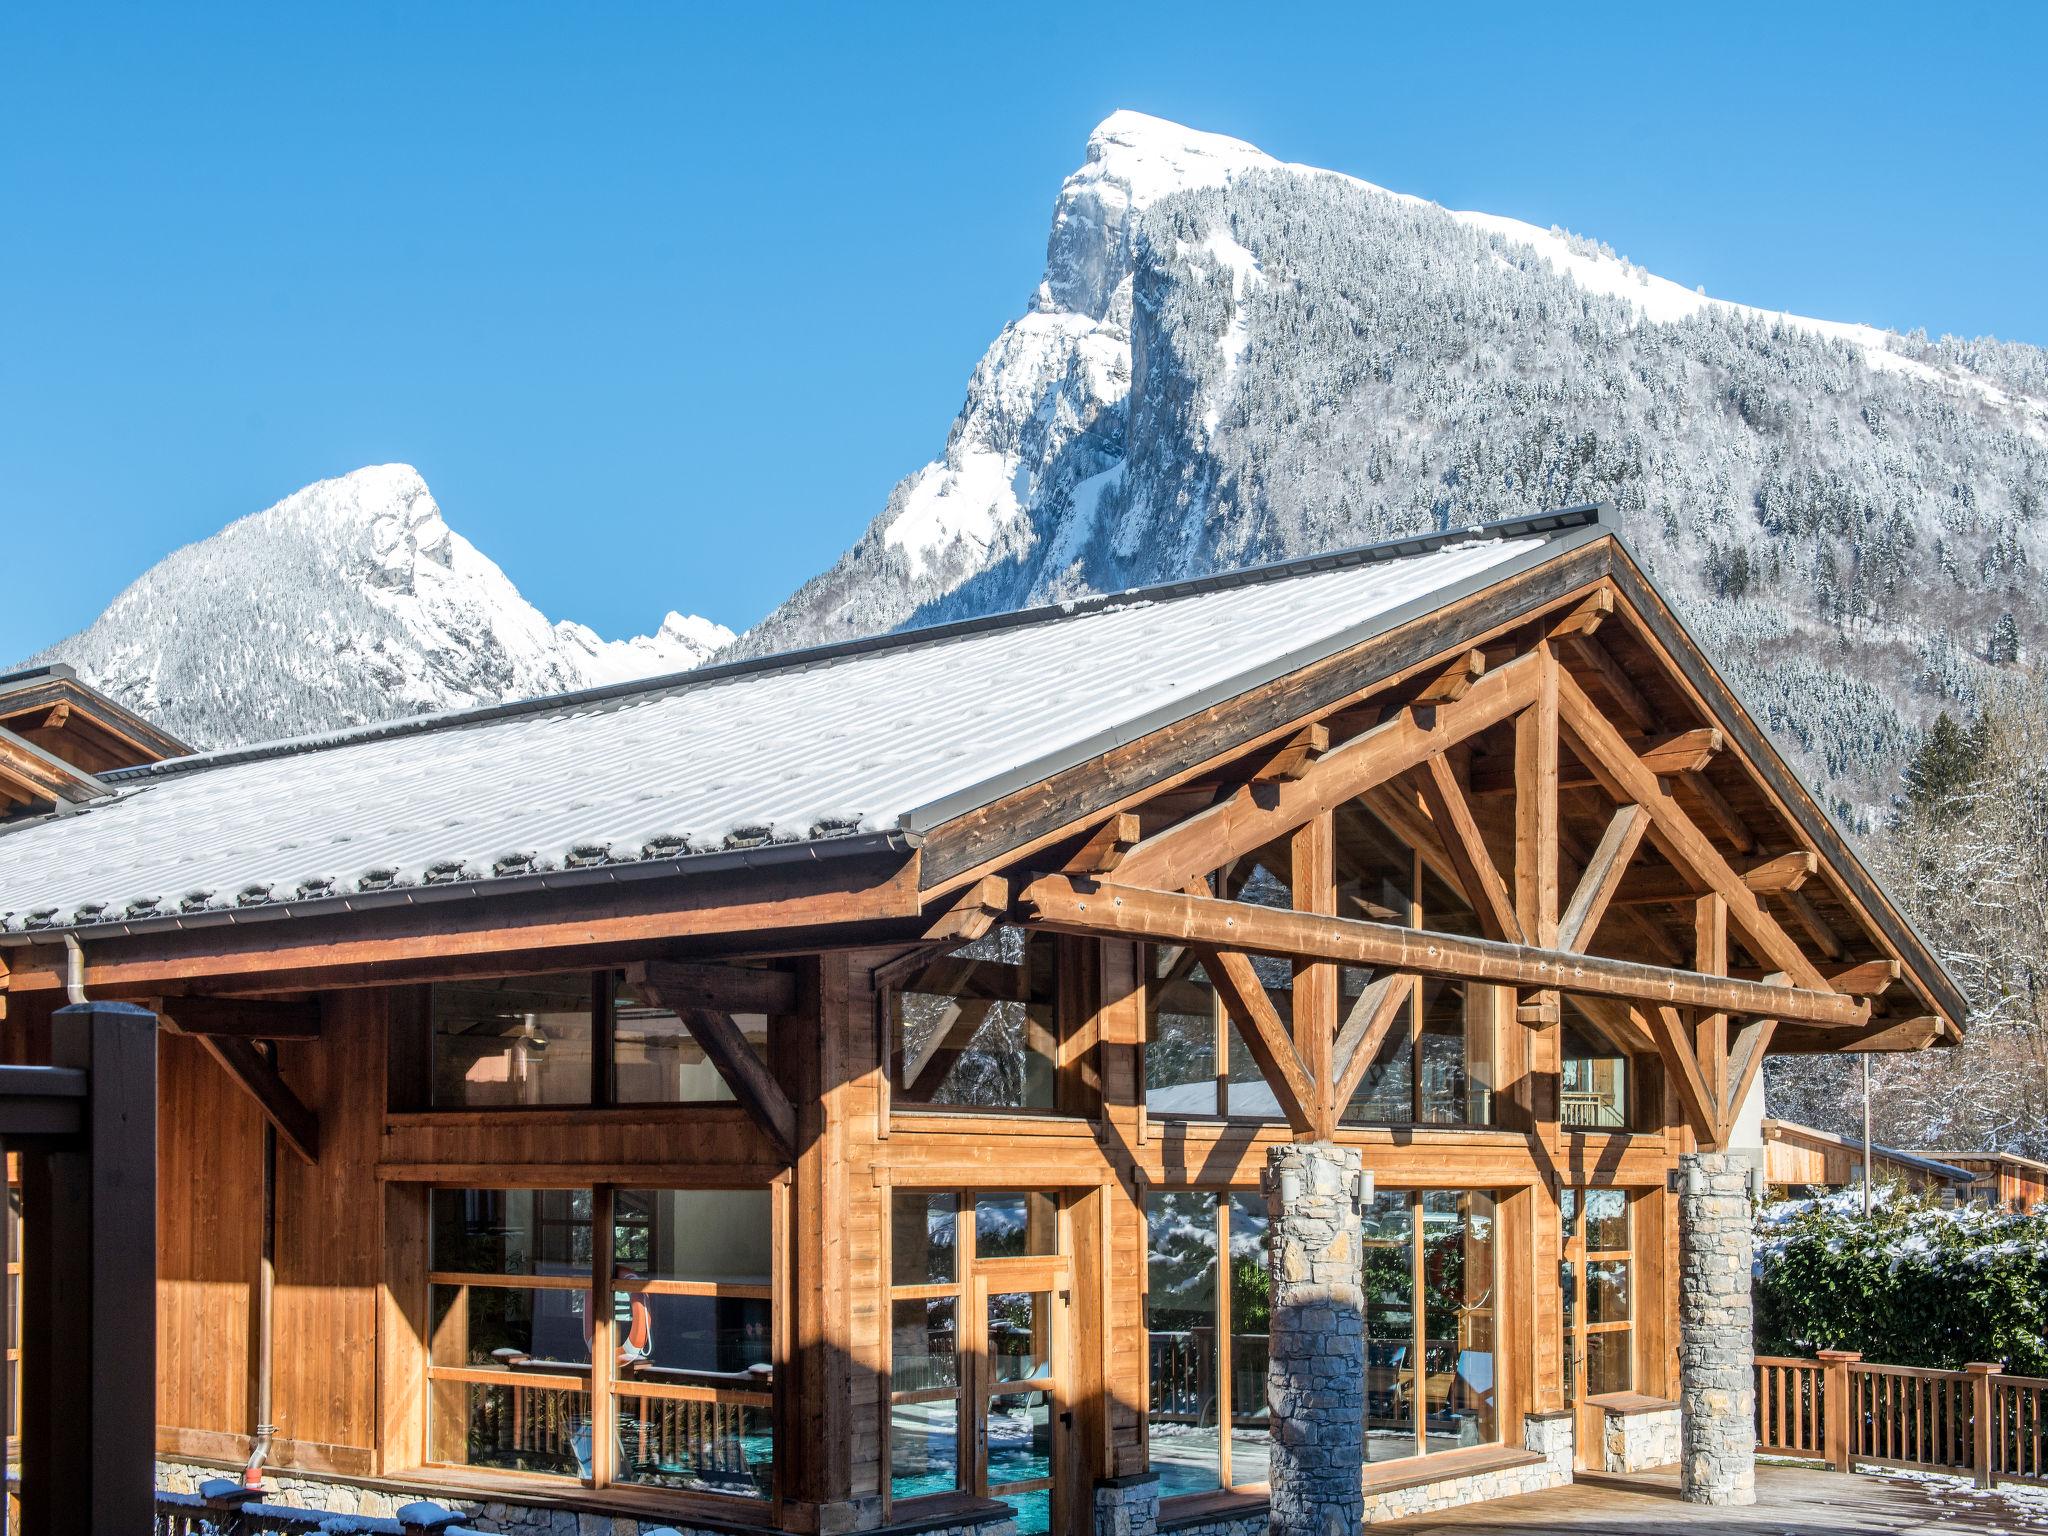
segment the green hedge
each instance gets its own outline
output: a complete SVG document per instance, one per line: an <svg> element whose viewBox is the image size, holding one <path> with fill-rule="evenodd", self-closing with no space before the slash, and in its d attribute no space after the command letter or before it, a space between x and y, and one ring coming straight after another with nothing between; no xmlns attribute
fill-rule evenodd
<svg viewBox="0 0 2048 1536"><path fill-rule="evenodd" d="M2014 1374L2048 1374L2048 1214L2020 1215L1974 1207L1945 1210L1923 1200L1888 1198L1865 1220L1857 1194L1816 1201L1790 1201L1764 1207L1756 1219L1755 1345L1762 1354L1809 1355L1821 1348L1854 1349L1873 1362L1956 1369L1969 1361L1997 1361Z"/></svg>

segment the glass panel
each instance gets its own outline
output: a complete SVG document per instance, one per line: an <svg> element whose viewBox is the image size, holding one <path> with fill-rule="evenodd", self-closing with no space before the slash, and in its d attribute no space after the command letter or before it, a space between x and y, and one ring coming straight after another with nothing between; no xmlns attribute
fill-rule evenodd
<svg viewBox="0 0 2048 1536"><path fill-rule="evenodd" d="M1002 927L933 963L893 998L894 1096L908 1104L1047 1109L1054 1107L1054 1059L1057 1035L1054 945L1050 935Z"/></svg>
<svg viewBox="0 0 2048 1536"><path fill-rule="evenodd" d="M587 1190L440 1190L431 1193L431 1268L443 1272L516 1275L587 1275L594 1260L591 1232L591 1193Z"/></svg>
<svg viewBox="0 0 2048 1536"><path fill-rule="evenodd" d="M958 1399L924 1403L895 1403L891 1410L891 1487L894 1498L906 1499L958 1489Z"/></svg>
<svg viewBox="0 0 2048 1536"><path fill-rule="evenodd" d="M1491 1124L1492 1115L1492 988L1460 983L1424 980L1421 1042L1420 1122L1431 1124Z"/></svg>
<svg viewBox="0 0 2048 1536"><path fill-rule="evenodd" d="M1051 1349L1052 1299L1049 1293L1016 1292L989 1295L987 1327L989 1359L995 1381L1026 1381L1050 1375Z"/></svg>
<svg viewBox="0 0 2048 1536"><path fill-rule="evenodd" d="M892 1195L891 1268L894 1285L945 1284L956 1279L956 1237L959 1199L957 1195L898 1190Z"/></svg>
<svg viewBox="0 0 2048 1536"><path fill-rule="evenodd" d="M1148 1194L1148 1303L1151 1464L1159 1476L1161 1497L1212 1490L1220 1487L1220 1453L1216 1419L1218 1195L1209 1192L1181 1191Z"/></svg>
<svg viewBox="0 0 2048 1536"><path fill-rule="evenodd" d="M1586 1388L1589 1395L1632 1390L1632 1330L1623 1329L1586 1335Z"/></svg>
<svg viewBox="0 0 2048 1536"><path fill-rule="evenodd" d="M1213 990L1203 969L1193 962L1192 951L1154 948L1145 951L1153 970L1147 985L1148 1027L1145 1057L1147 1112L1159 1115L1204 1115L1218 1113L1217 1074L1217 1016Z"/></svg>
<svg viewBox="0 0 2048 1536"><path fill-rule="evenodd" d="M1405 1125L1415 1123L1414 1080L1413 1002L1411 998L1383 1040L1370 1067L1366 1071L1345 1110L1342 1120L1350 1124Z"/></svg>
<svg viewBox="0 0 2048 1536"><path fill-rule="evenodd" d="M431 1364L451 1367L586 1373L590 1356L586 1317L587 1291L490 1286L436 1285L432 1287Z"/></svg>
<svg viewBox="0 0 2048 1536"><path fill-rule="evenodd" d="M765 1298L614 1292L614 1326L619 1352L618 1370L621 1380L764 1392L772 1389L772 1304Z"/></svg>
<svg viewBox="0 0 2048 1536"><path fill-rule="evenodd" d="M429 1383L429 1459L435 1462L577 1478L589 1475L589 1422L587 1393L580 1388L507 1379L503 1384L437 1380Z"/></svg>
<svg viewBox="0 0 2048 1536"><path fill-rule="evenodd" d="M1423 875L1420 905L1419 926L1429 930L1470 937L1484 937L1475 910L1461 892L1426 868Z"/></svg>
<svg viewBox="0 0 2048 1536"><path fill-rule="evenodd" d="M1618 1130L1628 1128L1627 1056L1609 1047L1588 1028L1582 1027L1584 1020L1567 1001L1562 1038L1561 1119L1567 1128Z"/></svg>
<svg viewBox="0 0 2048 1536"><path fill-rule="evenodd" d="M735 1096L677 1015L622 982L614 995L613 1097L619 1104L652 1103L729 1102ZM735 1014L734 1019L757 1054L766 1057L767 1017L760 1014Z"/></svg>
<svg viewBox="0 0 2048 1536"><path fill-rule="evenodd" d="M1630 1263L1625 1260L1594 1260L1587 1263L1586 1296L1586 1319L1588 1323L1608 1323L1630 1321Z"/></svg>
<svg viewBox="0 0 2048 1536"><path fill-rule="evenodd" d="M986 1419L988 1479L990 1494L998 1496L1005 1485L1048 1479L1052 1476L1052 1419L1050 1391L1038 1390L998 1394L989 1398ZM1019 1536L1028 1530L1045 1531L1048 1511L1042 1500L1033 1508L1015 1497L1006 1501L1017 1507Z"/></svg>
<svg viewBox="0 0 2048 1536"><path fill-rule="evenodd" d="M1379 1192L1363 1214L1366 1383L1364 1460L1371 1463L1417 1455L1415 1359L1414 1226L1410 1195L1402 1192Z"/></svg>
<svg viewBox="0 0 2048 1536"><path fill-rule="evenodd" d="M616 1398L617 1434L614 1451L615 1480L625 1484L695 1490L737 1497L767 1499L773 1496L773 1445L769 1410L757 1406L727 1402L686 1401L635 1394L622 1382Z"/></svg>
<svg viewBox="0 0 2048 1536"><path fill-rule="evenodd" d="M1427 1418L1426 1450L1433 1451L1490 1443L1497 1439L1494 1362L1495 1213L1492 1198L1485 1193L1436 1191L1422 1196Z"/></svg>
<svg viewBox="0 0 2048 1536"><path fill-rule="evenodd" d="M772 1206L768 1190L620 1190L614 1195L615 1256L620 1278L768 1286L771 1282Z"/></svg>
<svg viewBox="0 0 2048 1536"><path fill-rule="evenodd" d="M1040 1192L979 1195L975 1202L975 1250L979 1259L1053 1255L1058 1251L1057 1209L1051 1196Z"/></svg>
<svg viewBox="0 0 2048 1536"><path fill-rule="evenodd" d="M433 1106L476 1107L591 1103L593 1035L591 977L587 972L563 975L437 983L430 988Z"/></svg>
<svg viewBox="0 0 2048 1536"><path fill-rule="evenodd" d="M1629 1228L1629 1205L1627 1193L1622 1190L1609 1188L1588 1190L1584 1194L1585 1230L1585 1245L1588 1252L1626 1252L1630 1249Z"/></svg>
<svg viewBox="0 0 2048 1536"><path fill-rule="evenodd" d="M1229 1204L1230 1259L1228 1283L1231 1342L1231 1482L1234 1487L1257 1487L1268 1483L1271 1440L1266 1389L1270 1333L1270 1267L1268 1251L1268 1218L1264 1196L1254 1192L1232 1193Z"/></svg>
<svg viewBox="0 0 2048 1536"><path fill-rule="evenodd" d="M958 1301L953 1297L896 1300L892 1304L892 1387L899 1394L942 1388L956 1388L960 1385L957 1345Z"/></svg>

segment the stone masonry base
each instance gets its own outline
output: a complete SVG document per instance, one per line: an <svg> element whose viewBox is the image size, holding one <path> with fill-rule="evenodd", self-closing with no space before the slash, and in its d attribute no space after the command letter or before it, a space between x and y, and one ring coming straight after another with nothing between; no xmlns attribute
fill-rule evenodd
<svg viewBox="0 0 2048 1536"><path fill-rule="evenodd" d="M1601 1464L1607 1473L1633 1473L1677 1464L1681 1455L1681 1413L1675 1404L1667 1408L1606 1414Z"/></svg>

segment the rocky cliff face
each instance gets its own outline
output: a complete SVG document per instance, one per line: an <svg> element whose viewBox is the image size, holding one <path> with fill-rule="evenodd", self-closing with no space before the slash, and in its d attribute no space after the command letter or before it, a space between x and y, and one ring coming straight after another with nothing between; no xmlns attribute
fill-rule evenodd
<svg viewBox="0 0 2048 1536"><path fill-rule="evenodd" d="M1628 537L1766 723L1851 805L1883 798L1920 718L1979 699L2042 630L2038 566L2048 441L2048 353L1994 342L1959 343L1746 309L1658 279L1593 241L1488 215L1455 213L1350 178L1275 161L1249 145L1121 112L1100 125L1056 202L1043 282L979 363L940 457L907 477L850 551L739 642L739 652L776 650L1604 498L1617 503Z"/></svg>
<svg viewBox="0 0 2048 1536"><path fill-rule="evenodd" d="M606 642L582 624L550 622L520 595L503 571L448 525L424 482L409 465L385 465L322 481L165 558L122 592L93 625L34 659L67 661L96 686L196 745L217 746L323 730L402 715L562 691L692 667L733 637L720 625L671 613L654 635Z"/></svg>

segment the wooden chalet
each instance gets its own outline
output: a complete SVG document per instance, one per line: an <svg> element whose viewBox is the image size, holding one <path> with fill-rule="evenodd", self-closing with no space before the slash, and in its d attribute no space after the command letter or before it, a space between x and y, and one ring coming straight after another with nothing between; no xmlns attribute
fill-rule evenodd
<svg viewBox="0 0 2048 1536"><path fill-rule="evenodd" d="M1687 1244L1710 1196L1747 1213L1718 1156L1766 1053L1916 1049L1959 1039L1962 998L1711 666L1596 508L544 700L192 756L62 676L0 686L0 997L8 1059L38 1061L66 998L139 1001L160 1017L159 1455L168 1481L262 1457L274 1486L348 1510L411 1497L707 1529L1129 1531L1149 1518L1193 1533L1290 1513L1315 1398L1267 1389L1316 1325L1281 1249L1297 1239L1295 1149L1332 1149L1364 1175L1331 1209L1360 1246L1330 1305L1358 1313L1319 1453L1355 1461L1365 1516L1612 1467L1617 1416L1665 1424L1643 1455L1677 1456ZM1681 1432L1744 1434L1748 1405L1699 1398ZM1691 1314L1730 1318L1738 1297L1700 1292Z"/></svg>
<svg viewBox="0 0 2048 1536"><path fill-rule="evenodd" d="M1979 1173L1941 1155L1911 1152L1873 1143L1867 1149L1862 1141L1777 1118L1762 1121L1766 1181L1772 1196L1806 1197L1861 1186L1867 1152L1873 1184L1964 1202L1981 1199Z"/></svg>
<svg viewBox="0 0 2048 1536"><path fill-rule="evenodd" d="M2011 1152L1958 1151L1932 1151L1917 1155L1956 1166L1973 1175L1973 1181L1961 1195L1965 1200L2023 1214L2048 1202L2048 1163Z"/></svg>

